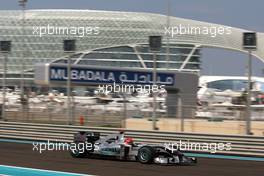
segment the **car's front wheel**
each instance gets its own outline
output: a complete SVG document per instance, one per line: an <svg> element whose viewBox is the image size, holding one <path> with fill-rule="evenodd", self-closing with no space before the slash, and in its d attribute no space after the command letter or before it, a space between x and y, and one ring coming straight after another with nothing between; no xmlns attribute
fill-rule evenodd
<svg viewBox="0 0 264 176"><path fill-rule="evenodd" d="M144 164L151 163L153 162L155 155L155 150L150 146L145 146L141 147L138 151L137 158L139 162Z"/></svg>

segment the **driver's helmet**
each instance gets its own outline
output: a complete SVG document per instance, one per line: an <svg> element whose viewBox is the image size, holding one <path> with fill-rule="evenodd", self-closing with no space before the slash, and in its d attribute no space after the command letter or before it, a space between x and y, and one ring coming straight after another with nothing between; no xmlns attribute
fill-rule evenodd
<svg viewBox="0 0 264 176"><path fill-rule="evenodd" d="M127 144L133 144L133 138L128 138L130 137L126 138L125 137L124 143Z"/></svg>

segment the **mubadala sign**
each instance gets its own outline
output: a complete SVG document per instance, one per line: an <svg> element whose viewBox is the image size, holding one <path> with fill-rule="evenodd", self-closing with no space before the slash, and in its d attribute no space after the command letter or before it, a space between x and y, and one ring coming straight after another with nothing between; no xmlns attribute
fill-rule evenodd
<svg viewBox="0 0 264 176"><path fill-rule="evenodd" d="M71 79L72 83L101 83L99 84L108 83L115 83L113 82L120 84L153 84L152 77L152 73L150 72L135 71L121 70L105 69L99 68L101 69L89 68L79 68L73 67L71 70ZM55 66L51 66L50 69L50 81L64 81L64 82L68 79L67 75L67 68L65 67ZM157 76L157 84L168 85L172 86L174 83L174 74L168 73L158 73Z"/></svg>
<svg viewBox="0 0 264 176"><path fill-rule="evenodd" d="M81 85L87 85L110 84L114 83L119 84L138 84L149 85L153 84L152 75L152 70L135 69L119 68L103 67L85 66L81 66L73 65L71 68L71 80L72 84ZM35 82L39 84L66 84L68 77L67 68L67 64L41 64L35 66ZM170 72L164 71L157 73L157 84L162 85L173 87L175 84L175 72Z"/></svg>
<svg viewBox="0 0 264 176"><path fill-rule="evenodd" d="M90 66L72 65L71 70L71 84L73 85L88 86L108 84L112 84L141 85L149 85L153 84L152 69L128 68L104 67L94 66ZM195 91L198 86L198 75L194 73L186 73L182 72L162 70L157 72L157 85L164 85L166 89L178 89L184 92L188 92L189 89ZM51 64L39 64L35 65L35 83L43 85L56 85L60 86L62 85L66 86L67 80L67 64L60 64L55 63Z"/></svg>

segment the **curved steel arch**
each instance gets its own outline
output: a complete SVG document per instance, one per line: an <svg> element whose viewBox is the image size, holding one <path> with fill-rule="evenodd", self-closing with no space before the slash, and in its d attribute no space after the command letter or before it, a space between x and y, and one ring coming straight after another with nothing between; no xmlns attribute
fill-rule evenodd
<svg viewBox="0 0 264 176"><path fill-rule="evenodd" d="M225 28L223 29L229 28L231 32L229 33L231 34L219 34L214 37L213 37L209 34L201 34L197 35L187 34L175 34L175 36L170 38L170 41L175 42L187 43L201 45L201 47L207 47L220 48L224 49L233 50L246 53L248 51L243 49L243 34L244 32L248 32L248 30L233 27L222 25L192 20L174 17L171 17L171 23L170 21L171 27L176 27L180 24L183 26L187 26L203 28L217 27L218 28ZM252 52L252 54L263 62L264 62L264 33L257 32L257 46L258 44L257 50ZM167 38L169 36L163 35Z"/></svg>

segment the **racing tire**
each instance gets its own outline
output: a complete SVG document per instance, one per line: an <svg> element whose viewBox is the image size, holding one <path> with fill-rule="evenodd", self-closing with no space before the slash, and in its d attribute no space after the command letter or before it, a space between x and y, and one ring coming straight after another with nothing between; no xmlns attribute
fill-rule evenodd
<svg viewBox="0 0 264 176"><path fill-rule="evenodd" d="M87 156L88 152L86 150L82 151L79 150L77 146L76 150L71 150L70 148L70 153L72 157L77 158L83 158ZM75 145L78 145L78 143L75 143Z"/></svg>
<svg viewBox="0 0 264 176"><path fill-rule="evenodd" d="M153 162L155 155L155 149L154 149L150 146L145 146L141 147L138 151L137 158L140 163L144 164L148 164L153 163Z"/></svg>

